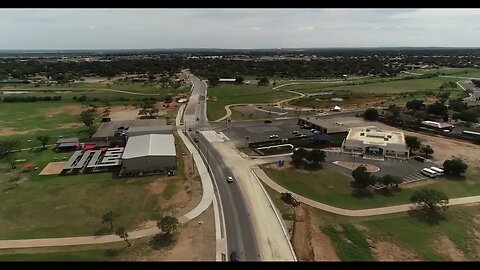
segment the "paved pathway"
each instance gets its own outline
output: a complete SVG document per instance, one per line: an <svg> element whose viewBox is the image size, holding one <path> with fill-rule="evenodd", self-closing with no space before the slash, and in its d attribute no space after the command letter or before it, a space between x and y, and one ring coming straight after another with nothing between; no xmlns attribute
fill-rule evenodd
<svg viewBox="0 0 480 270"><path fill-rule="evenodd" d="M275 190L280 193L284 192L288 192L292 193L297 200L308 205L312 207L332 213L345 216L358 217L381 215L402 212L408 211L415 208L413 204L407 204L392 206L377 208L354 210L345 209L336 207L315 201L299 195L282 187L272 180L266 175L264 171L259 168L254 168L253 173L263 182ZM476 203L480 203L480 196L472 196L470 197L454 198L449 200L449 206Z"/></svg>

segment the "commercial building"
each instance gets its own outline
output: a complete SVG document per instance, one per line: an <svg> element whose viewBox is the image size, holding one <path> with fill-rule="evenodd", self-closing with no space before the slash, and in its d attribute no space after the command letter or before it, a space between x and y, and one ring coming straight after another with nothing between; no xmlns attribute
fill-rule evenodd
<svg viewBox="0 0 480 270"><path fill-rule="evenodd" d="M163 173L167 171L176 169L176 159L175 140L173 134L148 134L130 137L129 137L123 153L120 174L122 176L131 176Z"/></svg>
<svg viewBox="0 0 480 270"><path fill-rule="evenodd" d="M151 134L173 134L173 126L171 125L157 125L155 126L149 126L131 127L127 130L125 131L125 135L128 137Z"/></svg>
<svg viewBox="0 0 480 270"><path fill-rule="evenodd" d="M358 127L350 128L347 136L342 145L342 152L362 155L365 158L381 159L382 160L386 157L404 159L409 159L409 150L406 144L404 133L395 131L388 131L382 130L374 126L368 126L366 127Z"/></svg>
<svg viewBox="0 0 480 270"><path fill-rule="evenodd" d="M334 119L330 118L329 119L321 118L316 118L309 117L307 118L301 118L298 120L298 124L303 125L307 125L310 127L309 128L318 130L323 133L331 135L332 134L347 133L349 129L343 123L339 122Z"/></svg>

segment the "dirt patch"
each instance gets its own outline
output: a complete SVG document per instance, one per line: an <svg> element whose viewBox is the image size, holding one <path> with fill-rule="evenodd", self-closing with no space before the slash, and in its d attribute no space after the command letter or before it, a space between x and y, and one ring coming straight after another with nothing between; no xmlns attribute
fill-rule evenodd
<svg viewBox="0 0 480 270"><path fill-rule="evenodd" d="M428 179L424 179L426 180L411 182L412 183L402 184L402 187L403 189L408 188L415 188L431 184L435 182L438 182L438 180Z"/></svg>
<svg viewBox="0 0 480 270"><path fill-rule="evenodd" d="M135 106L114 106L110 108L110 117L112 121L131 120L135 120L139 118L139 117L138 113L140 109L139 108L135 108Z"/></svg>
<svg viewBox="0 0 480 270"><path fill-rule="evenodd" d="M0 136L8 136L26 134L30 134L35 132L38 131L51 130L49 129L39 128L29 129L31 130L20 131L10 128L0 127ZM62 124L58 124L53 128L60 129L67 129L74 128L82 126L82 124L78 123L66 123Z"/></svg>
<svg viewBox="0 0 480 270"><path fill-rule="evenodd" d="M181 226L179 230L178 240L171 246L158 249L154 249L150 246L145 247L123 259L131 261L214 261L216 251L215 230L213 206L210 206L207 210L196 218Z"/></svg>
<svg viewBox="0 0 480 270"><path fill-rule="evenodd" d="M51 108L45 111L44 114L45 116L49 117L53 116L57 114L62 114L62 113L66 114L75 115L79 115L83 110L84 109L82 105L68 105L59 107L53 108Z"/></svg>
<svg viewBox="0 0 480 270"><path fill-rule="evenodd" d="M325 234L316 226L312 222L311 227L311 244L313 249L314 257L314 261L341 261L336 253L336 252L332 242L330 238Z"/></svg>
<svg viewBox="0 0 480 270"><path fill-rule="evenodd" d="M167 184L167 181L163 181L165 180L165 177L160 177L162 178L157 179L148 185L148 191L152 194L162 194L164 191Z"/></svg>
<svg viewBox="0 0 480 270"><path fill-rule="evenodd" d="M49 162L39 174L40 175L57 175L61 173L66 162Z"/></svg>
<svg viewBox="0 0 480 270"><path fill-rule="evenodd" d="M378 167L370 164L362 163L357 163L345 161L334 161L333 163L337 165L345 168L351 170L353 170L361 165L364 165L366 168L368 173L369 172L377 172L381 169Z"/></svg>
<svg viewBox="0 0 480 270"><path fill-rule="evenodd" d="M446 257L451 259L453 261L464 261L466 260L465 256L447 236L443 235L440 236L440 237L436 239L433 243L433 248L440 254Z"/></svg>
<svg viewBox="0 0 480 270"><path fill-rule="evenodd" d="M14 135L25 134L32 133L32 132L44 130L45 129L37 128L25 131L18 131L11 128L7 128L1 127L0 132L0 136L10 136Z"/></svg>
<svg viewBox="0 0 480 270"><path fill-rule="evenodd" d="M480 146L478 145L466 142L449 139L443 137L439 137L429 136L421 134L410 132L405 131L405 135L415 136L422 140L422 143L430 145L435 151L432 159L434 162L438 162L443 163L443 160L450 159L452 155L457 155L464 159L467 164L471 167L480 167L480 159L477 153L480 151Z"/></svg>
<svg viewBox="0 0 480 270"><path fill-rule="evenodd" d="M420 261L421 259L419 255L413 252L404 249L400 247L394 243L389 241L381 241L379 242L373 242L370 249L375 257L378 261Z"/></svg>
<svg viewBox="0 0 480 270"><path fill-rule="evenodd" d="M311 233L310 228L310 219L308 211L305 206L301 204L301 205L294 208L295 218L293 228L292 245L295 251L296 256L299 261L313 261L315 255L312 246L310 236Z"/></svg>

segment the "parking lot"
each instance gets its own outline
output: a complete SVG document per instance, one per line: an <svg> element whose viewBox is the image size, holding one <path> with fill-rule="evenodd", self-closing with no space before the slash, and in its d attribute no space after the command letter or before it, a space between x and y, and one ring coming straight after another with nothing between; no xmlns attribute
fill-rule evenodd
<svg viewBox="0 0 480 270"><path fill-rule="evenodd" d="M245 136L250 136L249 142L269 141L271 135L278 135L278 139L291 138L296 136L292 132L297 130L300 135L311 136L313 133L308 130L303 129L297 124L298 120L296 119L288 119L286 120L272 120L272 123L267 123L263 120L259 121L253 121L233 122L228 125L230 125L228 130L224 130L223 133L231 140L238 144L242 144L245 143ZM217 126L221 129L227 128L223 122L222 124Z"/></svg>
<svg viewBox="0 0 480 270"><path fill-rule="evenodd" d="M116 132L119 127L135 127L144 126L165 125L167 120L163 119L139 119L135 120L130 120L114 121L103 123L102 124L97 131L93 136L94 137L103 137L114 136L115 130Z"/></svg>
<svg viewBox="0 0 480 270"><path fill-rule="evenodd" d="M408 160L395 159L386 157L384 161L365 159L361 157L354 157L350 154L337 152L326 152L326 163L333 168L347 174L351 174L351 171L345 168L332 164L333 161L338 161L340 160L374 165L380 168L380 171L373 173L377 176L383 176L388 174L400 177L406 182L426 179L428 178L419 172L424 168L428 168L433 166L442 167L442 166L426 160L423 163L412 158Z"/></svg>

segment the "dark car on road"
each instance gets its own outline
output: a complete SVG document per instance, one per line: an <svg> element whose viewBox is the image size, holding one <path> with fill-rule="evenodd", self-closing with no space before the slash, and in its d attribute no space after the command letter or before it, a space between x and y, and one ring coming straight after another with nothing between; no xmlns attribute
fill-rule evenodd
<svg viewBox="0 0 480 270"><path fill-rule="evenodd" d="M270 120L265 120L264 123L272 123L272 121Z"/></svg>
<svg viewBox="0 0 480 270"><path fill-rule="evenodd" d="M231 251L230 257L230 261L239 261L239 259L238 255L234 250L232 253Z"/></svg>

